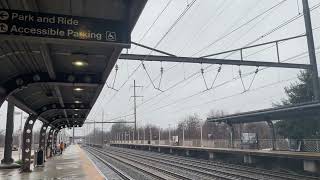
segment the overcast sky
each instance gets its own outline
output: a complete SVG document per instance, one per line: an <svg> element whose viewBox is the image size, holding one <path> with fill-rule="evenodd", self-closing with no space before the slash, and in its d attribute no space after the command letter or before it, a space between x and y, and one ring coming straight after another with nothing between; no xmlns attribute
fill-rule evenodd
<svg viewBox="0 0 320 180"><path fill-rule="evenodd" d="M137 95L144 97L137 98L137 112L138 126L150 123L166 128L169 124L173 125L187 116L196 113L204 120L210 110L223 110L228 114L272 107L272 103L278 102L285 97L283 88L296 80L299 70L292 69L270 68L265 69L261 66L254 79L256 67L232 66L223 65L221 71L217 77L212 89L206 90L205 81L209 89L216 76L219 65L176 63L170 63L162 62L164 72L161 79L160 70L161 66L160 62L145 62L146 72L139 61L118 60L119 69L116 76L114 69L107 80L110 87L114 83L114 87L117 91L105 87L89 115L88 119L101 121L103 111L105 121L128 115L125 120L133 120L133 101L131 97L133 93L133 79L141 88L137 88ZM156 48L180 56L187 56L196 57L242 47L251 44L256 44L279 39L300 35L305 32L303 16L276 31L271 30L302 13L302 6L299 0L299 7L296 0L287 0L266 13L254 19L253 18L281 2L281 0L198 0L191 4L193 0L149 0L132 33L132 41ZM279 44L280 60L297 63L307 63L309 60L306 53L307 47L305 37ZM267 61L277 62L276 47L268 45L243 51L244 60ZM320 45L319 41L320 35L320 7L311 12L316 48ZM137 54L150 54L150 51L133 45L127 52ZM0 129L5 128L5 117L6 103L1 106ZM240 59L240 52L220 55L214 58ZM320 0L309 0L310 7L317 5ZM239 68L243 76L243 85L239 77ZM184 11L185 13L180 20L175 22ZM15 130L19 126L17 115ZM201 68L204 68L204 79L201 73ZM149 80L146 70L149 74L154 83ZM160 85L162 92L154 88ZM84 132L79 127L77 134ZM244 89L248 89L251 83L250 89L243 93ZM106 129L112 125L104 125ZM161 16L154 22L161 12ZM320 57L317 53L318 63ZM300 55L296 58L291 58Z"/></svg>

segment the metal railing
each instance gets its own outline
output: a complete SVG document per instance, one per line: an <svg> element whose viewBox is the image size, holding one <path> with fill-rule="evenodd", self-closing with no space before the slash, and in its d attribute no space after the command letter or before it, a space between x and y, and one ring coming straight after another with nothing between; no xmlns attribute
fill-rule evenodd
<svg viewBox="0 0 320 180"><path fill-rule="evenodd" d="M164 145L182 146L193 147L198 147L221 148L231 148L229 140L225 139L207 140L193 139L189 139L182 142L183 141L175 142L167 140L154 140L150 141L146 140L136 140L116 141L112 141L112 143L137 144L141 144ZM301 141L301 151L310 152L319 152L320 154L320 139L304 139L302 140ZM290 143L288 139L276 139L276 150L287 151L293 150L295 149ZM272 139L259 139L258 146L257 144L257 149L264 150L271 150L272 148ZM240 148L242 148L240 139L235 139L234 142L234 148L242 149ZM294 141L296 140L292 140L290 141Z"/></svg>

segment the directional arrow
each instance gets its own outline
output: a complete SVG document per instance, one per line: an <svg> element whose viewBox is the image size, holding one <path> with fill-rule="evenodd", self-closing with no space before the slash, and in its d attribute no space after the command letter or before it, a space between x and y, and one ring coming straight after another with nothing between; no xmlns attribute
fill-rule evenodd
<svg viewBox="0 0 320 180"><path fill-rule="evenodd" d="M0 11L0 20L7 20L9 17L9 15L7 11Z"/></svg>

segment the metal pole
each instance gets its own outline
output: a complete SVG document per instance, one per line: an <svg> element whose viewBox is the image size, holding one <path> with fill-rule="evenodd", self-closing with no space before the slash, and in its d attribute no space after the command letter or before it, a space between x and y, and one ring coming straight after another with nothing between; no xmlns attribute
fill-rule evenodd
<svg viewBox="0 0 320 180"><path fill-rule="evenodd" d="M139 130L138 128L137 134L138 144L140 143Z"/></svg>
<svg viewBox="0 0 320 180"><path fill-rule="evenodd" d="M134 131L136 131L136 117L137 119L136 114L136 83L134 79L134 122L135 124Z"/></svg>
<svg viewBox="0 0 320 180"><path fill-rule="evenodd" d="M133 133L133 143L135 143L135 131L131 132Z"/></svg>
<svg viewBox="0 0 320 180"><path fill-rule="evenodd" d="M102 141L101 143L103 146L104 142L104 135L103 122L102 125L102 136L101 141ZM102 112L102 123L104 120L104 109Z"/></svg>
<svg viewBox="0 0 320 180"><path fill-rule="evenodd" d="M14 127L14 104L13 102L9 100L8 102L7 109L7 120L6 124L5 141L4 153L4 157L1 161L1 164L10 164L14 162L13 158L12 157L12 150L13 136L12 138Z"/></svg>
<svg viewBox="0 0 320 180"><path fill-rule="evenodd" d="M151 125L149 128L149 134L150 144L153 144L151 143L152 139L152 134Z"/></svg>
<svg viewBox="0 0 320 180"><path fill-rule="evenodd" d="M302 0L304 17L305 26L307 39L309 56L311 68L312 70L312 75L313 87L314 95L313 100L315 101L319 101L320 97L319 82L318 78L318 74L316 58L315 52L313 35L311 19L309 6L308 1L309 0Z"/></svg>
<svg viewBox="0 0 320 180"><path fill-rule="evenodd" d="M22 149L21 151L22 147L22 125L23 113L21 112L20 111L21 115L20 121L19 132L19 150L18 151L19 155L18 156L19 160L21 160L21 155Z"/></svg>
<svg viewBox="0 0 320 180"><path fill-rule="evenodd" d="M73 130L72 143L74 144L75 143L74 140L75 130L75 126L73 126Z"/></svg>
<svg viewBox="0 0 320 180"><path fill-rule="evenodd" d="M131 140L130 135L130 129L128 132L129 137L128 140L129 140L128 142L129 144Z"/></svg>
<svg viewBox="0 0 320 180"><path fill-rule="evenodd" d="M145 142L145 128L144 126L144 130L143 141L143 145Z"/></svg>
<svg viewBox="0 0 320 180"><path fill-rule="evenodd" d="M160 145L161 136L160 138L161 134L161 128L159 126L159 138L158 136L159 140L158 145Z"/></svg>
<svg viewBox="0 0 320 180"><path fill-rule="evenodd" d="M94 131L93 138L93 142L95 145L96 141L96 133L95 129L96 131L95 124L95 119L94 122L94 126L93 133Z"/></svg>
<svg viewBox="0 0 320 180"><path fill-rule="evenodd" d="M170 135L171 137L171 133L170 130L171 132L170 125L169 123L169 138L168 136L169 140L169 145L171 145L171 140Z"/></svg>
<svg viewBox="0 0 320 180"><path fill-rule="evenodd" d="M184 146L185 137L184 132L184 127L182 127L182 146Z"/></svg>
<svg viewBox="0 0 320 180"><path fill-rule="evenodd" d="M202 148L203 146L203 127L201 123L200 127L201 125L200 129L200 133L201 137L200 135L201 140L200 138L200 144Z"/></svg>

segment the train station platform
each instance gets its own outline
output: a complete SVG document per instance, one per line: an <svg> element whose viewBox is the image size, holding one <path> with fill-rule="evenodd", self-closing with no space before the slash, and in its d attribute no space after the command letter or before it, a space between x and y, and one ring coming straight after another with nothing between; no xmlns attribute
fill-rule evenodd
<svg viewBox="0 0 320 180"><path fill-rule="evenodd" d="M206 157L209 159L241 159L242 163L249 164L257 164L262 162L265 164L269 163L273 166L281 166L281 164L288 165L288 163L299 168L301 168L306 171L315 172L320 172L320 153L314 152L304 152L284 151L264 150L246 149L224 148L195 147L189 146L158 145L150 144L142 144L112 143L111 146L138 149L142 149L152 151L164 152L188 156L197 156Z"/></svg>
<svg viewBox="0 0 320 180"><path fill-rule="evenodd" d="M63 155L56 156L46 160L44 167L37 167L33 168L31 173L20 173L18 169L0 170L0 180L32 180L55 179L76 179L87 180L91 179L100 180L106 179L96 168L95 166L87 156L85 152L77 145L69 145L63 153Z"/></svg>

